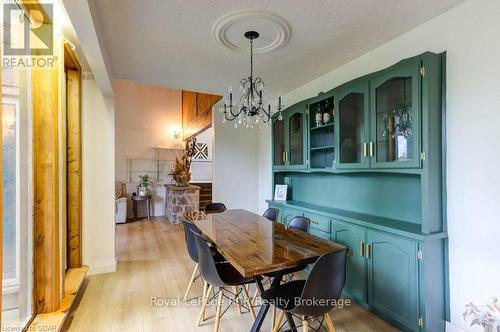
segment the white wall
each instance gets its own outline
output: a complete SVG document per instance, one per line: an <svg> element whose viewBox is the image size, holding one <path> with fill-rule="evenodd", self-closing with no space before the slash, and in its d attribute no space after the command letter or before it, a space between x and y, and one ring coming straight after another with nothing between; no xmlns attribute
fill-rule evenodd
<svg viewBox="0 0 500 332"><path fill-rule="evenodd" d="M147 172L132 173L132 181L130 181L128 170L128 158L155 159L155 152L154 147L175 148L183 148L184 144L181 138L174 139L174 130L182 130L182 91L120 80L116 80L112 82L115 95L115 140L116 144L115 159L116 180L127 184L127 191L129 196L135 191L138 180L138 176ZM153 215L158 216L164 215L164 201L165 193L164 182L160 181L152 186L153 198ZM140 170L155 170L155 161L137 161L132 168ZM146 204L139 204L138 208L140 217L146 215ZM128 214L132 217L132 204L129 198L128 207ZM166 165L164 170L168 170L174 165ZM155 181L156 174L150 173ZM175 152L167 158L174 158ZM166 178L167 174L161 173L162 177Z"/></svg>
<svg viewBox="0 0 500 332"><path fill-rule="evenodd" d="M90 265L89 274L112 272L116 270L115 247L115 226L114 222L115 210L114 185L115 170L114 165L114 106L112 97L104 97L93 78L83 78L82 95L83 163L83 215L82 228L83 264Z"/></svg>
<svg viewBox="0 0 500 332"><path fill-rule="evenodd" d="M214 137L213 174L213 202L222 202L229 208L240 208L255 212L258 212L258 158L259 136L262 132L257 129L234 128L233 123L221 123L222 115L219 111L214 111ZM215 105L214 110L219 109Z"/></svg>
<svg viewBox="0 0 500 332"><path fill-rule="evenodd" d="M500 46L499 38L500 26L500 0L470 0L461 5L370 52L287 94L285 100L288 105L328 90L354 78L389 66L404 58L410 57L426 51L439 52L447 51L447 164L449 249L451 323L471 331L481 330L471 328L463 321L462 314L466 303L487 300L493 295L500 296L500 267L498 255L500 232L498 205L500 201L500 177L498 173L500 166ZM270 148L269 130L261 139L259 155L260 178L259 201L260 211L265 207L264 199L271 197Z"/></svg>
<svg viewBox="0 0 500 332"><path fill-rule="evenodd" d="M212 170L213 148L213 128L211 127L196 136L197 143L203 143L207 144L208 152L208 158L205 160L192 160L191 166L192 178L191 182L212 182Z"/></svg>

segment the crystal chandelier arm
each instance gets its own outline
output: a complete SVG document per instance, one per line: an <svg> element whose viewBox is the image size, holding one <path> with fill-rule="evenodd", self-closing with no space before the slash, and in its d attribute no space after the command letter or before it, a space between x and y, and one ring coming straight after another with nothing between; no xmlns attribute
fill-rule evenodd
<svg viewBox="0 0 500 332"><path fill-rule="evenodd" d="M224 115L227 121L232 121L237 118L240 114L241 112L241 108L235 115L233 112L233 105L231 105L228 107L227 108L225 104L224 107ZM230 110L227 110L228 109Z"/></svg>

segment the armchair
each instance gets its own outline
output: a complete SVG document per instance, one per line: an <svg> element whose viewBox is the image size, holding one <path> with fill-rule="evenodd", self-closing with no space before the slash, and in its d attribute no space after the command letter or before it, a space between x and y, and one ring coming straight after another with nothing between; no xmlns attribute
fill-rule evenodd
<svg viewBox="0 0 500 332"><path fill-rule="evenodd" d="M126 185L123 183L119 182L115 182L115 222L118 223L125 223L127 218L127 203L128 199L127 198Z"/></svg>

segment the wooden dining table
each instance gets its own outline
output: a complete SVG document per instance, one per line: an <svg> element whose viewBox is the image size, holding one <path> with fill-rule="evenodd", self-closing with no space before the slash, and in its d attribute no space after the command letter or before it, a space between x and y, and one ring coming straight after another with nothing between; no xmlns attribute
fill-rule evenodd
<svg viewBox="0 0 500 332"><path fill-rule="evenodd" d="M282 224L242 209L234 209L219 213L207 214L203 212L189 212L184 215L184 219L195 224L205 237L216 249L243 277L254 277L261 294L264 290L260 276L264 274L272 273L276 274L271 287L277 286L281 281L283 276L280 272L314 263L323 254L345 249L344 245L322 239L305 232L290 228ZM253 332L259 331L269 308L269 303L263 302L260 308L259 312L251 330Z"/></svg>

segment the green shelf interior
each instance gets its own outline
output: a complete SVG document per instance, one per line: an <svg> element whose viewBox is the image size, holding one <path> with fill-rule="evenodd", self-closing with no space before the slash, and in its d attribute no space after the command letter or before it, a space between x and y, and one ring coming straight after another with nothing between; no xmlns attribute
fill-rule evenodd
<svg viewBox="0 0 500 332"><path fill-rule="evenodd" d="M325 130L329 129L333 130L334 126L334 124L333 122L324 125L311 127L311 131Z"/></svg>
<svg viewBox="0 0 500 332"><path fill-rule="evenodd" d="M311 151L318 151L330 149L334 149L334 145L330 145L328 146L317 147L313 147L312 146Z"/></svg>
<svg viewBox="0 0 500 332"><path fill-rule="evenodd" d="M329 97L309 105L310 117L310 167L316 169L329 168L333 168L334 162L334 147L335 143L334 138L335 131L334 106L334 97ZM317 113L322 113L320 114L329 113L330 115L330 121L328 124L324 124L320 126L316 126L315 117Z"/></svg>

